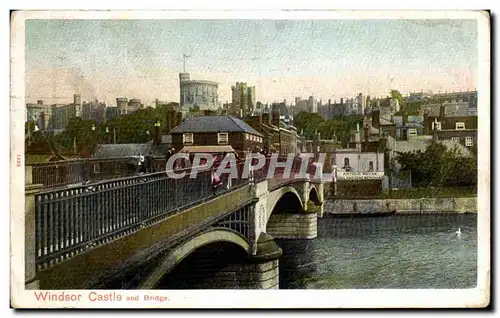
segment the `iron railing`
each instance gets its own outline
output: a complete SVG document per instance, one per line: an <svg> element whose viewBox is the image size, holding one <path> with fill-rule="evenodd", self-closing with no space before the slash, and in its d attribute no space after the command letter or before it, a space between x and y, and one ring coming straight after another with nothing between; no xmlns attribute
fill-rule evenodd
<svg viewBox="0 0 500 318"><path fill-rule="evenodd" d="M82 159L62 161L46 163L34 164L30 165L32 168L32 179L34 184L42 184L46 187L56 187L79 183L94 180L100 180L113 178L130 175L136 170L132 166L130 158L108 158L106 159Z"/></svg>
<svg viewBox="0 0 500 318"><path fill-rule="evenodd" d="M167 172L161 172L100 182L69 188L47 189L36 195L36 240L37 262L39 269L61 261L94 246L103 244L109 241L128 234L184 210L190 206L199 204L218 195L249 183L248 179L236 178L228 185L228 178L221 177L222 185L215 189L212 181L214 169L198 172L196 178L190 178L191 169L177 170L176 173L186 172L184 177L177 179L169 178ZM241 165L238 165L238 171L242 171Z"/></svg>
<svg viewBox="0 0 500 318"><path fill-rule="evenodd" d="M93 159L81 159L61 161L46 163L31 164L32 170L32 179L34 184L41 184L45 187L58 187L92 181L96 181L136 175L138 171L136 160L132 157L121 157L117 158ZM152 172L156 172L165 171L165 159L161 157L153 157Z"/></svg>
<svg viewBox="0 0 500 318"><path fill-rule="evenodd" d="M38 269L42 269L78 254L88 249L126 235L180 212L191 206L200 204L221 194L267 177L270 159L268 158L264 167L254 172L253 178L241 178L245 163L237 163L238 178L229 179L229 175L225 174L218 177L222 182L219 187L214 187L214 179L216 168L197 172L196 178L190 178L191 169L178 169L176 173L185 173L183 178L170 178L166 172L159 172L98 182L67 188L58 188L46 189L35 196L36 256ZM269 179L270 189L294 180L289 178L282 178L278 170L275 178ZM291 172L298 172L300 168L300 159L296 158ZM248 226L232 228L244 235L248 234Z"/></svg>

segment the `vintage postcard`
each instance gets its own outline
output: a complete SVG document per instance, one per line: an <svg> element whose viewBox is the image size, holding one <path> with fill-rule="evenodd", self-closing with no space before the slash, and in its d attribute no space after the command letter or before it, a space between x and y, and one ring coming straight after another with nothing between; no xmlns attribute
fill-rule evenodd
<svg viewBox="0 0 500 318"><path fill-rule="evenodd" d="M11 305L16 308L372 308L487 307L490 300L490 15L484 11L14 11L11 17L11 259Z"/></svg>

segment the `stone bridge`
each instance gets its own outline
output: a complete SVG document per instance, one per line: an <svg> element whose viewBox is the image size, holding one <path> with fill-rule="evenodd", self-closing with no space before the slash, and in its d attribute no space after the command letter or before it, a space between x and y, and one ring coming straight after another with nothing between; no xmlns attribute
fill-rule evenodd
<svg viewBox="0 0 500 318"><path fill-rule="evenodd" d="M234 180L230 188L213 193L208 172L194 179L169 179L164 172L96 183L89 187L79 186L73 189L45 190L26 179L26 289L125 289L184 288L232 288L259 289L278 288L279 258L282 252L273 238L311 239L317 237L316 224L323 211L323 184L319 173L301 178L282 178L276 175L273 179Z"/></svg>

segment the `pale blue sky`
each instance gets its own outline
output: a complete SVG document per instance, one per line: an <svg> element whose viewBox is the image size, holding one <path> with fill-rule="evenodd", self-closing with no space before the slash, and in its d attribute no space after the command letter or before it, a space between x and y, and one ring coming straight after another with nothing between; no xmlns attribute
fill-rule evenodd
<svg viewBox="0 0 500 318"><path fill-rule="evenodd" d="M58 102L70 102L74 92L81 93L84 99L98 98L112 105L117 96L136 97L149 104L156 98L175 102L179 100L178 74L182 69L182 53L191 55L185 67L193 79L204 79L218 82L220 102L230 101L230 86L240 80L256 87L257 100L267 102L286 99L291 102L295 96L307 97L311 95L324 100L351 97L360 92L374 96L385 95L392 87L406 93L415 90L445 91L475 89L477 78L477 23L471 20L214 20L27 20L26 25L26 51L27 101L42 99L52 103L54 95Z"/></svg>

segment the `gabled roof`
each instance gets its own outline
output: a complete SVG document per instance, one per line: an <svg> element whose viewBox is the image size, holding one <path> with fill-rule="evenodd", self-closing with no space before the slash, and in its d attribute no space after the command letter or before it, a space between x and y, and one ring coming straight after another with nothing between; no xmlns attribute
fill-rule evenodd
<svg viewBox="0 0 500 318"><path fill-rule="evenodd" d="M238 118L228 115L222 115L220 116L195 116L189 118L173 129L172 129L170 133L186 133L209 132L242 132L262 136L260 133Z"/></svg>

